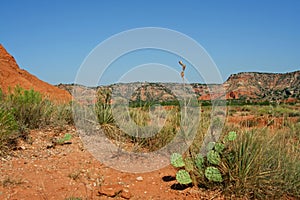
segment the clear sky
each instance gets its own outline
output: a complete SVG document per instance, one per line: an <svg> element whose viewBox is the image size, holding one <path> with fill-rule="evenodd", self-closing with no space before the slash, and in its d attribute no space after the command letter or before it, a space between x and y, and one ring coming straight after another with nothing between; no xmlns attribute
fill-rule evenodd
<svg viewBox="0 0 300 200"><path fill-rule="evenodd" d="M37 76L41 79L53 84L74 82L77 71L85 58L97 45L114 34L130 29L144 27L160 27L172 29L183 33L194 39L206 49L218 67L224 80L228 78L229 74L245 71L274 72L288 72L300 69L300 0L211 0L189 0L185 1L171 0L109 0L82 1L76 0L9 0L0 2L0 42L16 59L20 67ZM201 82L196 78L191 78L191 82Z"/></svg>

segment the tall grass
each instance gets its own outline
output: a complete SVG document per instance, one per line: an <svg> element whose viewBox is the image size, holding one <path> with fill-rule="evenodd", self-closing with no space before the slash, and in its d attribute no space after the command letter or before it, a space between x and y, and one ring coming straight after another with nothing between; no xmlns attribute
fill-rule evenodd
<svg viewBox="0 0 300 200"><path fill-rule="evenodd" d="M288 194L295 197L300 197L300 193L299 189L300 183L300 163L299 140L296 141L291 138L289 132L272 134L258 130L254 130L241 133L238 138L228 150L226 158L220 167L227 178L224 185L225 191L238 196L243 196L245 195L250 198L260 199L271 198L279 198L284 194Z"/></svg>

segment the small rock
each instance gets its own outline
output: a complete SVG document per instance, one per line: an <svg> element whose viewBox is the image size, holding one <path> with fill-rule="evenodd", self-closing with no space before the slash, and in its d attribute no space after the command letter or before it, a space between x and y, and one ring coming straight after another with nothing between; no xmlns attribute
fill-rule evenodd
<svg viewBox="0 0 300 200"><path fill-rule="evenodd" d="M104 195L110 197L114 197L123 192L123 190L122 186L118 185L103 185L98 192L99 195Z"/></svg>
<svg viewBox="0 0 300 200"><path fill-rule="evenodd" d="M123 190L121 194L121 197L125 199L130 199L132 196L130 192L128 191L130 190L124 189Z"/></svg>
<svg viewBox="0 0 300 200"><path fill-rule="evenodd" d="M143 177L140 176L135 179L138 181L143 181Z"/></svg>
<svg viewBox="0 0 300 200"><path fill-rule="evenodd" d="M24 146L20 146L21 151L22 150L25 150L27 148Z"/></svg>

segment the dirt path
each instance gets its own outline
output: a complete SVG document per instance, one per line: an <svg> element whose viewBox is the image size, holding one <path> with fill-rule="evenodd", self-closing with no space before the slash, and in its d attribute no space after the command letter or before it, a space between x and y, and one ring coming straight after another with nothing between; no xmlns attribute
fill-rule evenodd
<svg viewBox="0 0 300 200"><path fill-rule="evenodd" d="M18 147L13 153L13 155L6 158L1 158L0 163L0 199L14 199L18 200L25 199L43 199L48 200L52 199L59 200L67 199L71 197L78 197L82 199L175 199L221 199L219 192L214 192L202 191L196 188L188 188L184 190L175 190L171 188L177 183L171 177L175 175L176 171L170 166L154 172L139 174L133 174L120 172L105 166L92 157L90 153L85 150L78 136L74 127L69 127L64 130L54 130L52 129L31 131L29 142L20 141ZM56 138L61 138L67 133L72 134L71 144L57 145L53 145L52 141Z"/></svg>

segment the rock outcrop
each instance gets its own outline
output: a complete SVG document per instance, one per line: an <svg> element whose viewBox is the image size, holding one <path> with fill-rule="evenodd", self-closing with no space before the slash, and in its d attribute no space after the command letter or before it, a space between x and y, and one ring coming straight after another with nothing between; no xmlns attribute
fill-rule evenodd
<svg viewBox="0 0 300 200"><path fill-rule="evenodd" d="M35 76L23 69L20 69L13 56L8 53L4 47L0 43L0 87L3 92L7 93L10 87L12 89L18 85L25 89L33 89L41 93L45 97L49 98L49 99L59 103L65 103L71 101L72 97L70 93L57 87L47 83L39 79Z"/></svg>

